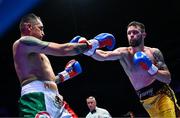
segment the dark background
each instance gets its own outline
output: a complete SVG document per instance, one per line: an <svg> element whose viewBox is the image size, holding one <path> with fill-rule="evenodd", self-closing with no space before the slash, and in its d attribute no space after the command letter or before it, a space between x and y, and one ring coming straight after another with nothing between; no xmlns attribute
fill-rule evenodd
<svg viewBox="0 0 180 118"><path fill-rule="evenodd" d="M134 20L144 23L146 27L147 36L145 40L145 45L158 48L162 51L166 63L171 73L172 77L171 87L174 89L179 101L180 95L180 76L179 72L180 60L180 52L179 54L180 47L179 43L180 27L180 8L177 0L98 0L42 0L37 4L23 11L21 14L17 14L12 11L10 13L17 17L2 33L0 39L0 62L1 68L0 97L0 116L9 116L13 117L17 116L17 110L18 100L20 96L20 85L17 76L15 72L12 54L12 43L20 37L19 29L18 27L20 19L24 14L32 12L41 17L45 28L44 30L46 35L43 39L50 41L61 43L69 42L74 36L79 35L86 37L88 39L92 38L98 34L104 32L112 33L116 38L116 47L128 46L126 35L126 27L128 23ZM70 105L78 115L83 117L88 113L88 109L86 105L86 97L92 95L96 97L99 108L100 107L106 108L110 112L112 116L122 116L129 111L133 111L136 116L148 116L147 114L140 104L133 88L132 87L130 82L118 61L114 61L98 62L89 57L82 55L71 57L58 57L48 56L52 64L55 74L63 70L66 63L71 59L75 59L79 61L83 69L83 73L74 78L59 85L59 91L64 97L64 98ZM9 20L7 17L9 13L3 13L0 18L2 24L2 19ZM4 1L0 0L0 7L2 6ZM6 0L8 1L7 5L11 4L11 0ZM13 9L10 7L4 7L8 9Z"/></svg>

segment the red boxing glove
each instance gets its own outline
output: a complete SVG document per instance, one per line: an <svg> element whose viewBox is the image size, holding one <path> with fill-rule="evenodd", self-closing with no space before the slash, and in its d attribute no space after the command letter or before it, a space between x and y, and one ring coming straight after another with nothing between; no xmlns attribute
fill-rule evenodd
<svg viewBox="0 0 180 118"><path fill-rule="evenodd" d="M65 70L59 73L58 74L56 77L55 83L56 81L57 85L58 83L63 82L76 76L80 74L81 72L82 74L82 69L80 63L74 59L70 60L67 64L66 63Z"/></svg>

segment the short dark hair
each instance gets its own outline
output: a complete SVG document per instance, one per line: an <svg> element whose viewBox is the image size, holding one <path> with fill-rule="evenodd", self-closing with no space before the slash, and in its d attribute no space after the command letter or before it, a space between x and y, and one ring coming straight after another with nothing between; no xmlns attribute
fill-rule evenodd
<svg viewBox="0 0 180 118"><path fill-rule="evenodd" d="M24 30L23 29L24 22L25 23L30 23L34 24L38 21L36 20L41 18L33 13L30 13L22 17L19 25L20 31Z"/></svg>
<svg viewBox="0 0 180 118"><path fill-rule="evenodd" d="M127 28L131 26L135 26L135 27L139 26L141 28L141 32L145 32L145 25L142 23L135 21L133 21L129 23L127 27Z"/></svg>

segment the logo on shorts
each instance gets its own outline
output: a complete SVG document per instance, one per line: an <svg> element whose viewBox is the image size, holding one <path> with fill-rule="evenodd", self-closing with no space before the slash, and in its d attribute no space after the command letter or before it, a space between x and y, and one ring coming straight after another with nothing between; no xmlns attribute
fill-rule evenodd
<svg viewBox="0 0 180 118"><path fill-rule="evenodd" d="M40 111L42 112L38 112L35 117L36 118L51 118L49 113L45 111Z"/></svg>
<svg viewBox="0 0 180 118"><path fill-rule="evenodd" d="M57 95L55 97L54 104L56 108L60 109L62 107L63 103L63 101L61 97Z"/></svg>

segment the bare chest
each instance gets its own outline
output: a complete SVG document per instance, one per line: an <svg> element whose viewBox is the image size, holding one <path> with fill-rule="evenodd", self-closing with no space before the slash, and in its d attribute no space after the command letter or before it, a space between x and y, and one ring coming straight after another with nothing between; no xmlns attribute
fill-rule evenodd
<svg viewBox="0 0 180 118"><path fill-rule="evenodd" d="M136 66L133 62L133 55L125 55L120 61L121 64L124 69L124 70L129 78L130 81L135 89L137 90L144 87L148 85L152 82L153 78L151 77L147 71L147 70L142 69L141 66L137 65ZM153 57L150 58L153 60Z"/></svg>

